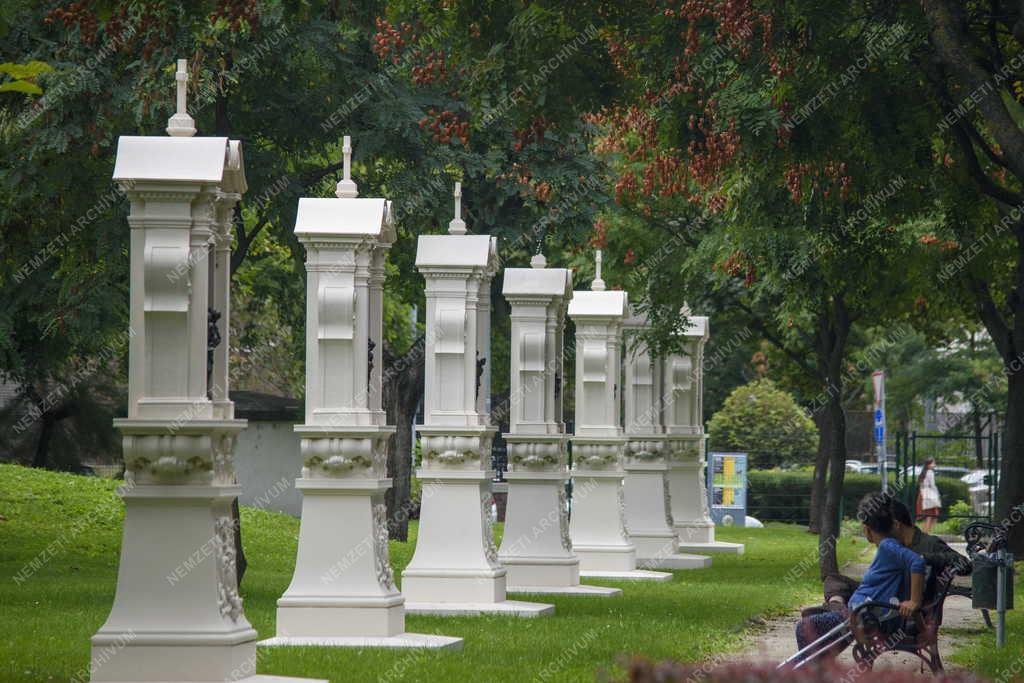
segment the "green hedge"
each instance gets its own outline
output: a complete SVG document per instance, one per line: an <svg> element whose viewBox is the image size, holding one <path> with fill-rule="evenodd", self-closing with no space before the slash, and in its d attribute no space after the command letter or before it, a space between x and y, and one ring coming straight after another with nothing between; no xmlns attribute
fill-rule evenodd
<svg viewBox="0 0 1024 683"><path fill-rule="evenodd" d="M806 471L751 470L748 474L748 513L762 521L781 521L807 524L813 473ZM867 494L879 491L880 481L878 475L847 473L844 478L843 507L844 516L852 517L860 500ZM969 501L968 486L961 481L945 477L935 477L943 500L943 516L956 501Z"/></svg>

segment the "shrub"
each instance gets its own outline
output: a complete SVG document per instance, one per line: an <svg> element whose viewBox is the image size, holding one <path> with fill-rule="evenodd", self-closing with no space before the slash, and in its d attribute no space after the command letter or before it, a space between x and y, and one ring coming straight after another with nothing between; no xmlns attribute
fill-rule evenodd
<svg viewBox="0 0 1024 683"><path fill-rule="evenodd" d="M948 508L949 518L936 528L936 533L945 533L958 536L962 535L967 525L974 521L971 517L975 515L973 508L969 503L963 500L958 500L953 505Z"/></svg>
<svg viewBox="0 0 1024 683"><path fill-rule="evenodd" d="M761 470L748 472L748 514L764 521L780 521L807 524L809 516L809 506L813 477L813 473L808 471ZM860 500L867 494L880 491L880 480L879 475L846 473L844 480L843 501L844 516L852 517ZM936 481L944 502L943 518L956 502L969 500L968 486L959 480L937 476Z"/></svg>
<svg viewBox="0 0 1024 683"><path fill-rule="evenodd" d="M818 434L816 426L790 394L778 388L769 380L759 380L735 389L725 401L722 408L709 420L708 429L711 444L716 451L736 451L749 453L751 468L765 468L787 463L812 461L815 452Z"/></svg>

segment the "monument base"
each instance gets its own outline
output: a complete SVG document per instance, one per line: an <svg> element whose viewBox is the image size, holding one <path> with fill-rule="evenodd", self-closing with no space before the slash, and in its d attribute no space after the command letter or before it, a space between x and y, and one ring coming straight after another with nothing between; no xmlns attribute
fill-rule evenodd
<svg viewBox="0 0 1024 683"><path fill-rule="evenodd" d="M604 597L611 597L621 595L622 589L580 584L569 586L512 586L507 588L508 593L517 593L547 595L570 595Z"/></svg>
<svg viewBox="0 0 1024 683"><path fill-rule="evenodd" d="M492 614L527 618L550 615L554 614L555 605L509 600L504 600L500 602L483 602L479 603L463 602L406 602L406 613L421 615L446 616L458 616Z"/></svg>
<svg viewBox="0 0 1024 683"><path fill-rule="evenodd" d="M235 683L330 683L325 679L317 679L255 674L256 662L256 642L251 640L233 645L198 646L193 643L182 645L162 645L134 644L129 647L121 641L106 643L107 639L94 637L92 651L92 683L221 683L227 681Z"/></svg>
<svg viewBox="0 0 1024 683"><path fill-rule="evenodd" d="M673 574L669 572L663 572L640 569L635 569L631 571L587 571L581 572L581 576L588 578L607 579L611 580L648 581L664 582L672 580Z"/></svg>
<svg viewBox="0 0 1024 683"><path fill-rule="evenodd" d="M573 506L570 529L573 551L580 561L580 576L594 576L593 572L629 572L636 569L636 549L629 540L626 529L622 486L623 470L617 466L612 466L607 469L584 469L580 467L573 471ZM575 443L590 447L605 447L614 452L621 447L621 442L593 442L576 438Z"/></svg>
<svg viewBox="0 0 1024 683"><path fill-rule="evenodd" d="M574 551L580 559L580 576L589 576L592 572L597 571L628 572L636 568L636 551L632 545L624 546L600 546L574 545Z"/></svg>
<svg viewBox="0 0 1024 683"><path fill-rule="evenodd" d="M662 570L678 570L703 569L711 566L712 562L710 557L695 554L681 553L675 536L672 532L660 533L631 533L630 540L636 547L636 563L639 568Z"/></svg>
<svg viewBox="0 0 1024 683"><path fill-rule="evenodd" d="M713 541L705 543L679 543L679 550L687 553L728 554L741 555L745 553L745 548L744 544L724 542L720 541Z"/></svg>
<svg viewBox="0 0 1024 683"><path fill-rule="evenodd" d="M668 555L648 558L637 558L638 567L655 570L685 570L710 568L712 564L712 558L695 554L676 553Z"/></svg>
<svg viewBox="0 0 1024 683"><path fill-rule="evenodd" d="M462 638L428 634L402 633L396 636L376 637L357 636L343 637L276 637L257 642L260 647L324 647L365 649L370 648L403 649L449 649L455 651L461 650L464 642Z"/></svg>
<svg viewBox="0 0 1024 683"><path fill-rule="evenodd" d="M713 553L742 555L745 550L744 544L717 541L715 537L715 524L709 520L675 520L674 529L679 540L678 549L683 552L702 553Z"/></svg>
<svg viewBox="0 0 1024 683"><path fill-rule="evenodd" d="M506 569L506 584L558 587L571 587L579 584L579 561L578 557L562 558L544 558L506 557L499 554L499 560Z"/></svg>
<svg viewBox="0 0 1024 683"><path fill-rule="evenodd" d="M442 602L498 603L505 600L506 586L506 573L504 568L488 570L460 570L456 569L438 570L414 570L406 569L403 573L402 590L406 600L406 611L411 603Z"/></svg>
<svg viewBox="0 0 1024 683"><path fill-rule="evenodd" d="M424 486L418 540L413 557L402 575L402 592L406 599L406 613L441 615L474 614L505 614L511 616L536 616L554 612L554 606L506 600L506 570L499 562L492 529L490 483L494 472L482 469L472 469L467 465L446 467L418 468L417 474ZM421 427L425 456L442 451L450 440L461 439L470 444L478 440L477 452L490 452L490 430L462 430L453 435L453 430Z"/></svg>
<svg viewBox="0 0 1024 683"><path fill-rule="evenodd" d="M405 631L403 599L400 595L383 599L307 598L298 599L283 598L278 601L276 633L278 637L295 638L368 637L372 638L400 636Z"/></svg>
<svg viewBox="0 0 1024 683"><path fill-rule="evenodd" d="M705 544L715 542L715 524L709 520L688 518L676 518L673 526L676 536L679 540L680 545Z"/></svg>

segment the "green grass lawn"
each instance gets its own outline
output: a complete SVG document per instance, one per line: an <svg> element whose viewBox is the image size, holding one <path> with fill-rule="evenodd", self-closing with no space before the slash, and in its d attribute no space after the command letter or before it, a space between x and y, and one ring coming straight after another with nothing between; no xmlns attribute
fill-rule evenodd
<svg viewBox="0 0 1024 683"><path fill-rule="evenodd" d="M672 583L599 582L624 588L624 595L616 598L536 597L532 599L556 604L556 615L537 619L407 616L408 631L464 636L462 652L432 652L306 648L259 649L259 673L327 678L333 681L455 681L594 680L598 671L615 672L626 654L696 661L742 646L742 633L752 618L782 611L821 595L817 578L815 538L795 527L775 526L764 529L721 529L720 539L747 544L744 557L716 556L711 570L677 572ZM114 490L117 482L0 465L0 609L4 627L0 636L0 681L66 681L88 670L90 637L106 619L115 587L123 507ZM243 583L246 615L263 638L274 636L275 602L289 584L296 548L299 521L285 515L243 508L243 536L249 567ZM390 544L396 576L409 561L415 541ZM40 553L48 560L20 584L13 579ZM840 555L848 556L865 545L862 540L844 539Z"/></svg>

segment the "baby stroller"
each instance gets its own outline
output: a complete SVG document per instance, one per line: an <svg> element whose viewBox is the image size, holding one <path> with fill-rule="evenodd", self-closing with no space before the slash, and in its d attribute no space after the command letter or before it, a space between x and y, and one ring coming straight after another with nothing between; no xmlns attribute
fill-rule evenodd
<svg viewBox="0 0 1024 683"><path fill-rule="evenodd" d="M932 576L929 570L922 608L913 617L905 619L899 615L896 605L874 601L863 602L854 609L847 620L832 629L781 663L778 668L799 669L828 655L837 655L852 643L854 660L862 670L870 670L878 657L887 652L906 652L916 656L922 661L922 672L925 666L935 675L944 671L939 653L937 640L944 602L955 575L951 572L947 575Z"/></svg>

